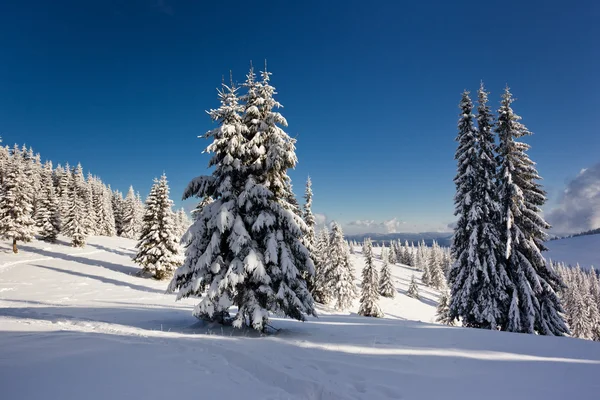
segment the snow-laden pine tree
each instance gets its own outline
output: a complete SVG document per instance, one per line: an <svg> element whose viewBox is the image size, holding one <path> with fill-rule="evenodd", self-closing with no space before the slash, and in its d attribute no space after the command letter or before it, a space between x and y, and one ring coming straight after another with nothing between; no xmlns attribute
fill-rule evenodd
<svg viewBox="0 0 600 400"><path fill-rule="evenodd" d="M100 212L101 217L99 221L99 234L103 236L107 236L111 237L116 235L116 228L115 224L116 220L114 213L113 204L113 193L110 186L101 185L100 190L101 197Z"/></svg>
<svg viewBox="0 0 600 400"><path fill-rule="evenodd" d="M313 301L303 277L305 273L314 274L314 267L308 251L301 241L305 226L295 203L287 170L296 164L294 141L279 127L286 125L285 119L273 109L280 106L273 98L274 89L269 82L269 74L264 72L260 83L254 81L254 74L251 70L245 85L248 90L242 121L236 88L224 86L220 92L221 108L209 112L212 119L221 125L204 135L214 140L206 150L214 154L210 162L215 169L212 175L195 178L185 191L184 198L195 196L201 198L212 197L214 202L204 207L189 231L184 265L177 270L169 287L171 291L178 290L178 298L205 293L193 313L200 317L227 319L230 305L238 306L238 312L232 324L237 327L247 325L261 331L266 328L270 312L302 320L308 315L314 315Z"/></svg>
<svg viewBox="0 0 600 400"><path fill-rule="evenodd" d="M333 292L330 291L330 286L327 281L331 265L331 261L329 256L330 240L330 233L326 226L319 231L316 242L313 261L315 266L314 284L311 293L315 301L323 304L327 304L333 299Z"/></svg>
<svg viewBox="0 0 600 400"><path fill-rule="evenodd" d="M315 219L312 210L312 199L313 195L312 188L312 183L310 177L307 178L304 200L305 199L303 210L303 217L306 227L304 234L303 242L309 252L314 264L316 259L315 248L316 244L315 227ZM309 291L310 291L314 300L315 275L306 275L305 277Z"/></svg>
<svg viewBox="0 0 600 400"><path fill-rule="evenodd" d="M0 237L12 240L13 253L18 253L17 241L29 242L32 240L36 231L35 222L32 217L33 205L33 189L26 174L26 169L23 165L25 162L22 154L16 145L7 166L0 193Z"/></svg>
<svg viewBox="0 0 600 400"><path fill-rule="evenodd" d="M71 238L72 245L76 247L84 247L87 236L86 219L87 206L86 203L87 191L80 163L73 171L68 192L68 207L65 219L63 232L67 237Z"/></svg>
<svg viewBox="0 0 600 400"><path fill-rule="evenodd" d="M121 237L123 230L123 221L124 201L123 196L121 192L116 189L112 194L111 200L115 222L114 221L115 227L116 235Z"/></svg>
<svg viewBox="0 0 600 400"><path fill-rule="evenodd" d="M59 202L55 192L52 173L52 164L49 160L44 166L41 178L41 188L37 206L36 219L36 224L38 228L38 236L43 240L51 242L55 242L61 228L60 211Z"/></svg>
<svg viewBox="0 0 600 400"><path fill-rule="evenodd" d="M452 253L456 261L449 273L449 281L451 292L450 314L454 319L461 318L463 326L497 330L506 320L506 305L510 283L503 264L499 258L500 239L497 227L500 219L498 200L495 183L496 162L494 156L493 116L488 105L487 93L482 85L478 92L478 129L474 125L473 105L467 91L463 93L460 105L460 115L457 140L458 146L455 157L458 164L458 170L454 181L456 185L455 206L455 213L459 218L454 233Z"/></svg>
<svg viewBox="0 0 600 400"><path fill-rule="evenodd" d="M385 297L392 298L396 295L396 291L392 281L392 277L388 259L387 251L383 251L386 249L382 249L382 255L383 265L381 271L378 286L379 294Z"/></svg>
<svg viewBox="0 0 600 400"><path fill-rule="evenodd" d="M183 207L176 212L175 216L176 228L176 233L179 239L183 236L191 225L191 221Z"/></svg>
<svg viewBox="0 0 600 400"><path fill-rule="evenodd" d="M136 246L138 251L133 261L142 266L144 271L151 273L155 278L160 280L170 277L175 269L183 263L183 258L180 252L179 237L172 207L172 202L169 196L169 189L166 177L163 173L160 180L155 179L149 195L145 202L146 207L139 241Z"/></svg>
<svg viewBox="0 0 600 400"><path fill-rule="evenodd" d="M138 190L135 197L135 209L134 213L135 229L135 238L138 239L142 228L142 223L145 211L145 207L140 194Z"/></svg>
<svg viewBox="0 0 600 400"><path fill-rule="evenodd" d="M439 301L436 312L436 322L447 325L454 326L455 322L454 318L451 317L450 312L450 294L448 289L444 289L440 295Z"/></svg>
<svg viewBox="0 0 600 400"><path fill-rule="evenodd" d="M407 296L417 299L420 299L419 292L418 284L417 283L414 274L411 276L411 280L407 291Z"/></svg>
<svg viewBox="0 0 600 400"><path fill-rule="evenodd" d="M390 249L388 255L388 259L389 263L393 265L398 262L398 257L397 253L396 248L397 247L394 242L391 242L390 245Z"/></svg>
<svg viewBox="0 0 600 400"><path fill-rule="evenodd" d="M354 276L349 253L348 248L345 243L341 226L334 221L331 226L331 231L329 243L329 260L325 274L325 278L327 290L335 304L336 309L343 310L350 308L354 299L357 297L357 288L354 282Z"/></svg>
<svg viewBox="0 0 600 400"><path fill-rule="evenodd" d="M97 234L98 228L98 210L95 208L93 192L93 187L95 183L95 179L90 172L88 174L87 179L84 183L84 198L86 210L85 217L85 222L86 232L88 236L92 236Z"/></svg>
<svg viewBox="0 0 600 400"><path fill-rule="evenodd" d="M136 195L132 186L131 185L128 192L122 203L121 212L121 234L120 236L131 239L138 239L138 208Z"/></svg>
<svg viewBox="0 0 600 400"><path fill-rule="evenodd" d="M435 240L430 251L430 255L428 263L429 267L428 269L430 274L429 286L438 290L447 287L446 279L442 267L442 260L443 256L442 251L438 244Z"/></svg>
<svg viewBox="0 0 600 400"><path fill-rule="evenodd" d="M358 314L363 316L372 317L383 317L383 313L378 304L379 297L378 286L379 279L377 270L374 264L373 250L371 241L368 237L365 241L365 266L362 272L362 279L360 303Z"/></svg>
<svg viewBox="0 0 600 400"><path fill-rule="evenodd" d="M563 310L556 292L563 285L559 277L543 257L542 252L546 249L543 243L547 236L548 223L540 216L541 206L546 202L546 195L541 186L537 181L541 179L533 163L527 155L528 145L517 140L532 133L518 121L522 118L513 112L511 105L513 101L512 95L507 87L502 97L501 106L498 111L497 132L499 136L498 154L499 166L498 184L503 228L501 235L507 275L512 283L510 303L507 318L503 323L503 329L513 332L536 333L547 335L563 335L569 332L561 314Z"/></svg>
<svg viewBox="0 0 600 400"><path fill-rule="evenodd" d="M60 178L58 188L59 202L61 213L61 220L66 221L67 216L69 212L69 202L70 194L71 182L73 178L72 169L67 161L65 165L65 172Z"/></svg>

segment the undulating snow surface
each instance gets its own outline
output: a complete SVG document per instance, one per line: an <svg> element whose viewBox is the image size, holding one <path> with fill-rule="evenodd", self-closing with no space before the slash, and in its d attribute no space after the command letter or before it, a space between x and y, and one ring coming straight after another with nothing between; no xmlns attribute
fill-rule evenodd
<svg viewBox="0 0 600 400"><path fill-rule="evenodd" d="M575 266L578 262L582 268L589 268L592 266L599 270L600 267L600 234L591 235L568 238L549 241L546 244L550 251L544 253L545 257L557 262L562 262Z"/></svg>
<svg viewBox="0 0 600 400"><path fill-rule="evenodd" d="M382 299L380 304L386 318L378 319L357 316L358 301L349 312L336 312L320 306L320 317L304 323L274 318L271 323L282 330L276 335L261 337L253 331L243 331L200 324L191 314L194 298L176 303L173 295L164 294L167 283L132 276L139 270L131 261L134 242L128 239L91 237L86 248L75 249L63 244L51 245L39 242L21 245L22 253L11 255L9 243L0 243L0 398L8 400L190 399L463 399L537 399L596 398L600 390L600 344L569 338L541 337L449 327L433 324L438 293L420 286L421 301L404 295L413 272L419 278L419 273L408 267L392 266L392 275L399 294L393 299ZM358 278L363 264L360 254L353 257Z"/></svg>

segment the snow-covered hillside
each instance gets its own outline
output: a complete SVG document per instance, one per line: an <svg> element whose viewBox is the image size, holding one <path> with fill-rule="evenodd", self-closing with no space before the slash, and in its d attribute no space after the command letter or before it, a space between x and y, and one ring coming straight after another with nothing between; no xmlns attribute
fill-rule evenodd
<svg viewBox="0 0 600 400"><path fill-rule="evenodd" d="M2 242L0 252L0 397L7 400L28 399L62 400L199 398L298 399L536 399L595 398L600 391L600 344L569 338L542 337L449 327L433 324L437 293L421 286L421 301L404 296L411 274L421 275L409 267L395 266L392 271L398 294L395 299L381 299L384 319L363 318L356 314L358 301L350 312L341 313L320 307L320 317L304 323L274 318L271 323L282 330L274 336L260 337L253 331L242 331L200 324L191 314L194 299L175 303L173 295L163 294L167 284L134 276L138 269L131 261L134 242L126 239L92 237L84 249L74 249L64 244L50 245L39 242L21 245L22 254L12 256L8 243ZM360 255L353 255L358 277L363 264Z"/></svg>
<svg viewBox="0 0 600 400"><path fill-rule="evenodd" d="M545 255L545 257L557 262L562 262L575 266L578 262L582 268L588 268L592 266L596 268L600 268L600 234L597 234L554 240L547 242L547 246L549 250Z"/></svg>

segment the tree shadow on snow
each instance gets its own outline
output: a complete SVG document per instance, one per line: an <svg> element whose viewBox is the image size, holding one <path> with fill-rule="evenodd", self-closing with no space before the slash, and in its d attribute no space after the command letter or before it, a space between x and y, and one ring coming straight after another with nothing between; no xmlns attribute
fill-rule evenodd
<svg viewBox="0 0 600 400"><path fill-rule="evenodd" d="M164 295L165 291L153 288L151 288L122 281L88 273L79 272L66 269L56 268L58 267L45 266L37 264L32 264L32 266L53 271L63 273L80 277L88 278L100 281L104 283L125 287L144 292L159 293Z"/></svg>
<svg viewBox="0 0 600 400"><path fill-rule="evenodd" d="M129 250L125 248L121 247L118 249L111 248L98 244L88 244L88 246L96 248L100 250L101 250L112 253L129 258L130 259L135 256L136 252L132 250Z"/></svg>
<svg viewBox="0 0 600 400"><path fill-rule="evenodd" d="M117 272L123 273L129 275L135 275L140 269L138 268L117 264L102 260L97 260L83 257L76 254L71 255L47 250L37 248L30 246L20 246L23 250L50 258L61 259L68 261L72 261L77 263L84 264L96 267L102 267Z"/></svg>

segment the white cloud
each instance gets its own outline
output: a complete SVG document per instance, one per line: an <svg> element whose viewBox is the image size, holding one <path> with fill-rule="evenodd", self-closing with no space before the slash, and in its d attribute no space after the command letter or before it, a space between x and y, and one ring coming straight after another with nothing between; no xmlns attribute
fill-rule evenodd
<svg viewBox="0 0 600 400"><path fill-rule="evenodd" d="M568 183L559 201L559 205L548 213L547 218L548 221L553 227L552 231L560 233L576 233L600 227L600 162L591 167L582 169L578 175Z"/></svg>
<svg viewBox="0 0 600 400"><path fill-rule="evenodd" d="M377 233L397 233L401 231L401 227L406 224L406 223L395 218L379 222L372 220L357 220L348 222L343 228L345 234Z"/></svg>

